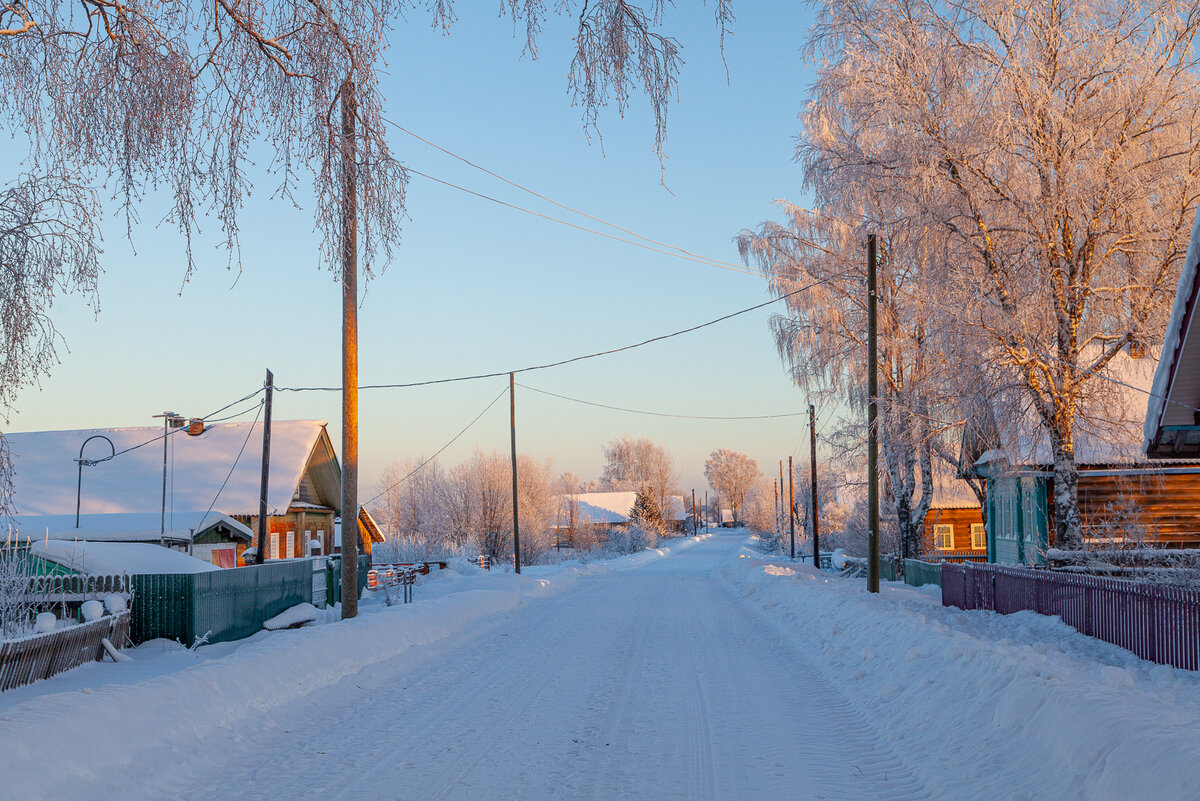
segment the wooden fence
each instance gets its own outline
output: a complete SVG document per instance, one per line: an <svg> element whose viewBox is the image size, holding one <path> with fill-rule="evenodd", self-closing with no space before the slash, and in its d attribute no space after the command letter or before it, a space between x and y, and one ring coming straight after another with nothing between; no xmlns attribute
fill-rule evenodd
<svg viewBox="0 0 1200 801"><path fill-rule="evenodd" d="M943 605L966 609L984 609L1006 614L1023 610L1057 616L1080 632L1126 649L1145 659L1187 670L1200 670L1200 591L1162 585L1136 583L1118 579L1035 570L1010 566L944 563L941 568Z"/></svg>
<svg viewBox="0 0 1200 801"><path fill-rule="evenodd" d="M922 586L928 584L941 584L941 570L940 565L913 559L903 559L903 577L906 584L913 586Z"/></svg>
<svg viewBox="0 0 1200 801"><path fill-rule="evenodd" d="M108 638L117 649L123 646L128 636L130 620L128 611L112 616L106 616L94 621L43 634L36 634L14 640L0 641L0 692L52 676L87 662L100 660L104 652L102 640Z"/></svg>

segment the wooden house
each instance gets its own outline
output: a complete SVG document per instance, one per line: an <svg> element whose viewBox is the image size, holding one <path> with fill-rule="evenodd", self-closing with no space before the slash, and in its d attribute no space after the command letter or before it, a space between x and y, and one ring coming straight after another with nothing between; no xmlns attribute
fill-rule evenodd
<svg viewBox="0 0 1200 801"><path fill-rule="evenodd" d="M262 447L261 426L245 422L172 429L145 427L21 433L7 435L17 473L14 496L17 528L27 537L157 543L202 556L217 565L231 567L241 562L245 549L257 545ZM340 511L341 470L324 421L274 421L271 440L266 559L282 559L334 552L334 521ZM97 461L77 468L82 446L84 458ZM80 509L79 526L75 525L75 509ZM100 462L114 451L120 455Z"/></svg>
<svg viewBox="0 0 1200 801"><path fill-rule="evenodd" d="M1101 378L1089 383L1092 394L1084 399L1085 414L1077 419L1074 444L1078 476L1078 497L1086 544L1102 547L1200 547L1200 463L1179 461L1170 464L1148 460L1142 450L1141 426L1146 414L1154 362L1141 347L1121 354L1109 364L1108 382ZM967 473L987 480L987 501L985 507L988 559L996 563L1045 564L1047 550L1054 546L1053 462L1047 436L1020 402L999 393L981 423L964 433L964 463L973 465Z"/></svg>
<svg viewBox="0 0 1200 801"><path fill-rule="evenodd" d="M933 498L925 518L920 552L924 558L940 560L985 560L987 555L987 542L982 510L979 500L965 480L948 477L936 483Z"/></svg>

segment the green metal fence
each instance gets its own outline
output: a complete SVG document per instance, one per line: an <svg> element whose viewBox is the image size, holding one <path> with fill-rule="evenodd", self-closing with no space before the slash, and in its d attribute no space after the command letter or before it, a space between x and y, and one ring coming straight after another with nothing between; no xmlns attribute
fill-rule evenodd
<svg viewBox="0 0 1200 801"><path fill-rule="evenodd" d="M299 603L312 602L312 569L308 560L289 560L272 563L193 574L154 574L131 576L133 599L132 607L133 621L131 636L135 644L159 637L176 640L188 646L206 635L209 643L240 639L260 630L264 621Z"/></svg>
<svg viewBox="0 0 1200 801"><path fill-rule="evenodd" d="M341 556L331 556L327 563L327 602L330 606L341 602ZM372 560L370 555L359 555L358 560L358 571L357 575L358 593L360 598L367 585L367 573L371 568Z"/></svg>
<svg viewBox="0 0 1200 801"><path fill-rule="evenodd" d="M914 586L922 586L926 584L935 584L941 587L941 565L913 559L904 559L904 583Z"/></svg>
<svg viewBox="0 0 1200 801"><path fill-rule="evenodd" d="M896 581L900 580L899 560L893 557L881 556L879 560L879 576L881 580L890 581Z"/></svg>

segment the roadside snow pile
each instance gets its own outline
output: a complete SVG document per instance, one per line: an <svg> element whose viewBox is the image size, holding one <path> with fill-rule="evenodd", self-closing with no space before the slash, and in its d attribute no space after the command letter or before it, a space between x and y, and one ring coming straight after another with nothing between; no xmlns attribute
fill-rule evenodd
<svg viewBox="0 0 1200 801"><path fill-rule="evenodd" d="M183 751L212 735L231 731L243 718L269 716L272 710L414 647L428 646L484 619L520 606L526 598L544 597L576 585L579 577L632 568L666 555L670 549L663 548L603 563L530 570L521 575L481 571L465 576L448 569L422 588L414 604L388 607L368 596L354 620L257 635L244 641L202 647L193 658L157 660L171 671L143 677L150 665L142 659L128 665L94 663L21 689L27 700L0 711L0 799L88 798L94 782L121 783L145 765L158 764L164 741ZM53 688L75 686L77 690L33 695L39 687ZM696 539L671 540L671 550L695 545ZM333 610L320 610L321 620L329 621ZM95 676L90 685L80 676Z"/></svg>
<svg viewBox="0 0 1200 801"><path fill-rule="evenodd" d="M269 631L274 631L291 628L295 628L317 620L320 616L319 610L310 603L301 603L287 609L264 622L262 627Z"/></svg>
<svg viewBox="0 0 1200 801"><path fill-rule="evenodd" d="M818 573L809 566L764 561L748 550L724 570L727 580L746 601L758 608L824 673L892 736L896 748L937 798L1006 799L1086 799L1090 801L1200 798L1200 674L1148 663L1121 649L1080 635L1057 619L1026 612L1006 616L941 607L937 587L912 588L884 581L880 595L869 596L862 581Z"/></svg>

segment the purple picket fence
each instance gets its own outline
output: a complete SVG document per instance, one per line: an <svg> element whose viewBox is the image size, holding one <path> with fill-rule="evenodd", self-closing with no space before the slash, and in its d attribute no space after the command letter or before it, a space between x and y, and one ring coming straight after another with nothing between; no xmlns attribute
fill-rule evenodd
<svg viewBox="0 0 1200 801"><path fill-rule="evenodd" d="M1069 574L1007 566L966 563L942 563L942 604L965 609L981 609L1006 614L1023 610L1058 616L1081 633L1122 647L1145 659L1187 670L1200 670L1200 591L1093 576Z"/></svg>

